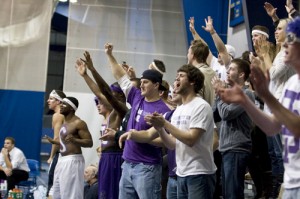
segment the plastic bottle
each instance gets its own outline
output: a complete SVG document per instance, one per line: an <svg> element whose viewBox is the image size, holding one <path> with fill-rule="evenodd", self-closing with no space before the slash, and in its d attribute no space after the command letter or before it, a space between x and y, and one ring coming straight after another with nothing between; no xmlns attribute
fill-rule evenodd
<svg viewBox="0 0 300 199"><path fill-rule="evenodd" d="M21 199L20 196L20 190L19 189L15 189L15 198L17 199Z"/></svg>
<svg viewBox="0 0 300 199"><path fill-rule="evenodd" d="M6 199L13 198L13 191L11 190L9 190L8 194L8 198Z"/></svg>
<svg viewBox="0 0 300 199"><path fill-rule="evenodd" d="M5 197L7 190L7 181L5 180L1 180L0 189L0 196L1 198L5 198Z"/></svg>

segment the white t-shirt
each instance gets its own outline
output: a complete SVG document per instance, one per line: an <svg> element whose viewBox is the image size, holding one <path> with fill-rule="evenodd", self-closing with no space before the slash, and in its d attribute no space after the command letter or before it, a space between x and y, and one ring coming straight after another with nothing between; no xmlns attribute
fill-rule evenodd
<svg viewBox="0 0 300 199"><path fill-rule="evenodd" d="M212 110L210 106L206 101L199 97L195 97L191 102L182 105L176 108L172 116L171 120L171 124L180 129L187 131L192 128L200 128L206 131L199 138L196 142L193 147L187 145L176 139L176 159L177 167L176 174L181 177L193 175L206 174L211 174L215 173L216 169L213 159L213 134L214 126L213 115Z"/></svg>
<svg viewBox="0 0 300 199"><path fill-rule="evenodd" d="M225 66L220 64L218 61L218 59L214 56L212 56L212 61L211 59L210 67L215 71L217 76L223 81L226 81L227 79L227 75L226 68Z"/></svg>
<svg viewBox="0 0 300 199"><path fill-rule="evenodd" d="M282 126L282 140L284 148L283 149L283 158L285 170L284 175L284 187L287 189L300 188L300 152L299 148L300 144L300 138L296 138L289 130ZM282 97L280 100L284 107L292 111L299 116L300 112L300 80L298 75L294 75L288 80L282 93ZM300 129L300 123L299 126Z"/></svg>

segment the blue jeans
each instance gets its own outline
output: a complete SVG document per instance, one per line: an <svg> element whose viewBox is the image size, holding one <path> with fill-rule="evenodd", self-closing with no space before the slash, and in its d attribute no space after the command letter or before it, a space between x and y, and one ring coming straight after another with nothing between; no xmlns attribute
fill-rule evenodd
<svg viewBox="0 0 300 199"><path fill-rule="evenodd" d="M183 199L205 199L212 199L213 197L215 186L216 179L215 174L202 174L200 175L195 175L183 177L177 177L178 189L178 198Z"/></svg>
<svg viewBox="0 0 300 199"><path fill-rule="evenodd" d="M239 199L244 198L244 178L249 157L250 157L250 153L244 152L229 152L231 151L222 153L222 190L224 199Z"/></svg>
<svg viewBox="0 0 300 199"><path fill-rule="evenodd" d="M148 165L141 163L130 163L125 161L122 165L122 174L119 185L119 199L139 199L137 198L146 199L161 199L161 175L162 169L161 165Z"/></svg>
<svg viewBox="0 0 300 199"><path fill-rule="evenodd" d="M282 149L283 151L282 145L281 136L280 134L276 134L276 135L268 137L267 138L268 146L268 150L272 165L272 175L276 176L280 174L282 175L284 172L283 160L282 155Z"/></svg>
<svg viewBox="0 0 300 199"><path fill-rule="evenodd" d="M170 177L168 178L167 189L167 199L177 199L177 179Z"/></svg>
<svg viewBox="0 0 300 199"><path fill-rule="evenodd" d="M285 199L299 199L300 197L300 188L296 188L292 189L286 189L284 190L282 198Z"/></svg>

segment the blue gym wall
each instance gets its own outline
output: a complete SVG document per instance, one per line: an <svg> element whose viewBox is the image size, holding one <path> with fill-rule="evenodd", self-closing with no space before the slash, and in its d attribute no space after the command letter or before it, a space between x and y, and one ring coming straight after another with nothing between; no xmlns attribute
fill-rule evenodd
<svg viewBox="0 0 300 199"><path fill-rule="evenodd" d="M200 36L207 42L210 49L214 55L217 55L217 51L214 44L212 39L209 33L202 29L202 26L205 26L205 22L204 20L207 16L211 16L213 19L213 24L216 31L219 35L225 44L227 41L227 36L228 18L229 0L212 0L208 1L190 0L183 0L183 7L186 25L188 46L193 38L189 30L189 25L188 21L191 16L194 16L195 20L195 27Z"/></svg>
<svg viewBox="0 0 300 199"><path fill-rule="evenodd" d="M41 140L42 124L44 92L29 91L7 90L0 90L0 113L1 111L0 120L0 140L4 140L5 137L14 137L16 141L16 147L21 148L27 158L33 159L40 160L40 152Z"/></svg>

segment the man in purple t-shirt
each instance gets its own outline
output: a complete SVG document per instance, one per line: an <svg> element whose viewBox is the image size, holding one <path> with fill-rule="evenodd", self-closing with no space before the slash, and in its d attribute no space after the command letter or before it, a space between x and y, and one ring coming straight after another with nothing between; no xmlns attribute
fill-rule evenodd
<svg viewBox="0 0 300 199"><path fill-rule="evenodd" d="M122 166L123 171L119 185L119 198L125 199L144 198L142 199L160 198L161 192L161 187L160 183L161 179L161 164L162 158L161 153L161 149L152 145L144 143L138 143L131 140L127 140L125 146L123 154L124 162ZM123 68L118 64L112 53L113 46L107 43L105 46L105 51L108 57L111 66L112 72L126 96L128 102L132 108L130 117L128 122L127 129L144 130L149 129L151 126L145 122L144 117L155 112L162 113L169 111L169 109L165 103L160 99L159 93L159 89L161 86L162 80L162 76L158 71L152 70L147 70L142 73L141 82L140 90L132 85L130 80Z"/></svg>

